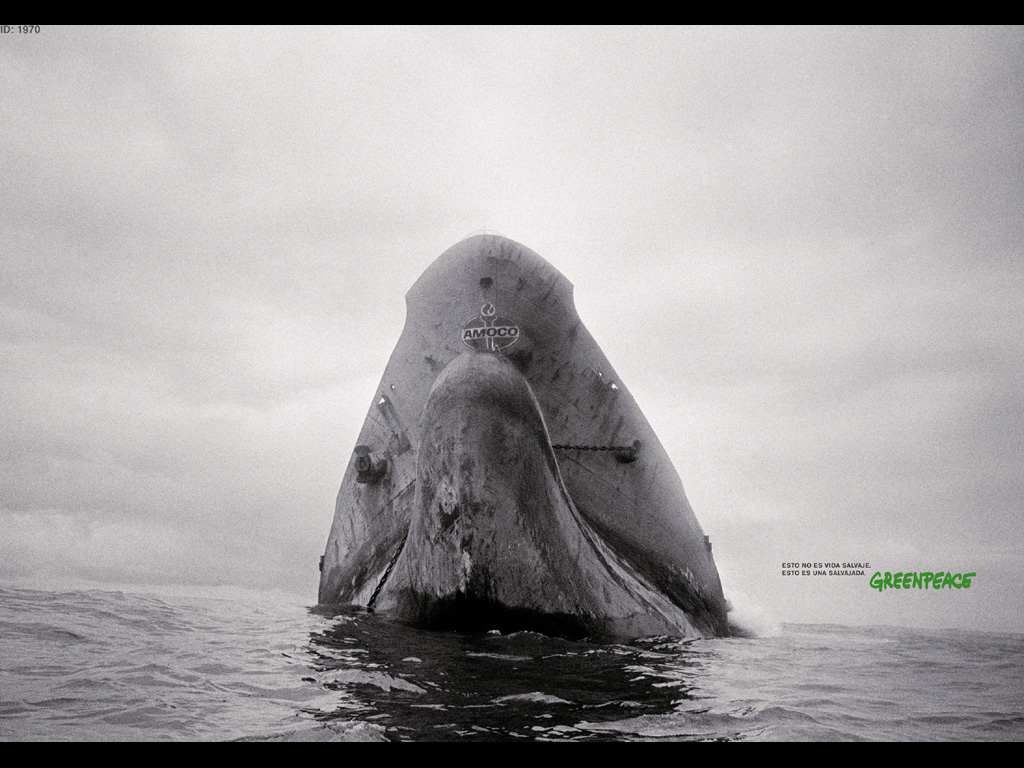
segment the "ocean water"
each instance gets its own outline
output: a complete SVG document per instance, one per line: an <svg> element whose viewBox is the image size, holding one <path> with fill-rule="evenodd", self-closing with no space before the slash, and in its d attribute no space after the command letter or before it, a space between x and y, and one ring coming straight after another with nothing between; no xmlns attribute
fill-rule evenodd
<svg viewBox="0 0 1024 768"><path fill-rule="evenodd" d="M290 596L241 593L227 595L95 590L54 592L0 587L0 740L156 740L517 741L1024 740L1024 634L823 625L784 625L771 636L686 642L664 637L625 643L570 641L531 633L466 635L421 631L360 611L324 617Z"/></svg>

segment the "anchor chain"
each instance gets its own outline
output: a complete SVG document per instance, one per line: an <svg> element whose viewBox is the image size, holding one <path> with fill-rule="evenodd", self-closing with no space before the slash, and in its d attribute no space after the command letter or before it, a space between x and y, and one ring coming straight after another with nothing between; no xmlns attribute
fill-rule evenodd
<svg viewBox="0 0 1024 768"><path fill-rule="evenodd" d="M381 579L370 598L367 605L367 611L372 613L374 609L375 603L380 592L386 581L390 575L394 566L403 550L408 537L407 533L387 567Z"/></svg>
<svg viewBox="0 0 1024 768"><path fill-rule="evenodd" d="M591 446L583 445L561 444L553 444L552 448L556 449L571 450L609 451L631 451L636 449L633 445L624 446Z"/></svg>
<svg viewBox="0 0 1024 768"><path fill-rule="evenodd" d="M631 463L637 460L641 444L639 440L635 440L632 444L621 446L605 446L570 444L553 444L551 448L562 450L591 451L610 451L614 453L617 460L621 463Z"/></svg>

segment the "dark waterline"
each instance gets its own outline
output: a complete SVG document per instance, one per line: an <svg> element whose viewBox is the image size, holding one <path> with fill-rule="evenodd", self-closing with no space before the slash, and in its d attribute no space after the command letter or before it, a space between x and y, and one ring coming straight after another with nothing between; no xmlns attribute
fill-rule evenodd
<svg viewBox="0 0 1024 768"><path fill-rule="evenodd" d="M310 639L317 675L308 679L327 688L347 692L346 702L334 713L317 715L322 720L353 717L393 724L390 736L405 740L497 740L546 738L607 739L616 737L599 727L587 732L576 727L583 721L597 726L630 717L664 715L692 705L691 694L702 674L707 650L694 650L691 643L664 638L619 645L548 637L537 633L485 634L434 633L407 627L382 618L353 615L339 620L333 628Z"/></svg>

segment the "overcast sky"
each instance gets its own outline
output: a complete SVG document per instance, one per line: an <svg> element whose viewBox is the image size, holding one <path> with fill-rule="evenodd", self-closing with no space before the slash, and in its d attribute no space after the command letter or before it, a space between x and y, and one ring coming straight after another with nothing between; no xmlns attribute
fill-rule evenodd
<svg viewBox="0 0 1024 768"><path fill-rule="evenodd" d="M44 27L38 35L0 35L0 584L231 584L296 591L313 603L338 485L404 319L404 293L436 256L474 231L499 232L538 252L572 281L580 315L672 455L737 611L766 622L888 623L1024 631L1024 32L1019 28L457 28L324 29ZM971 590L874 592L863 578L781 576L788 561L870 562L872 570L977 571Z"/></svg>

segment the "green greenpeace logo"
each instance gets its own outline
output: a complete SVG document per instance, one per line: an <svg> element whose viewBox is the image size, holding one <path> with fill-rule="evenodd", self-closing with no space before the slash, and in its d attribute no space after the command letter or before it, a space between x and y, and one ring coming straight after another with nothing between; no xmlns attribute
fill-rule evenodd
<svg viewBox="0 0 1024 768"><path fill-rule="evenodd" d="M899 572L894 574L889 572L875 572L870 578L869 585L880 592L886 589L941 589L945 588L958 589L966 589L971 587L971 578L977 576L976 572L964 573L942 572Z"/></svg>

